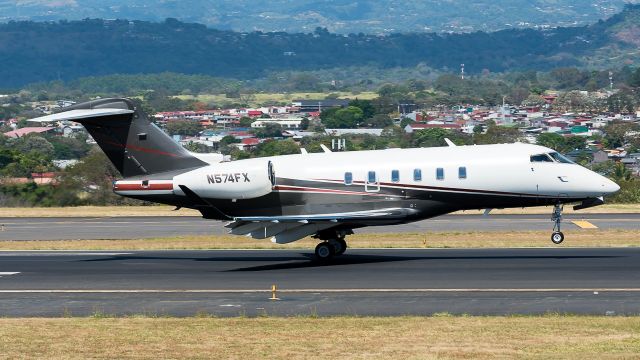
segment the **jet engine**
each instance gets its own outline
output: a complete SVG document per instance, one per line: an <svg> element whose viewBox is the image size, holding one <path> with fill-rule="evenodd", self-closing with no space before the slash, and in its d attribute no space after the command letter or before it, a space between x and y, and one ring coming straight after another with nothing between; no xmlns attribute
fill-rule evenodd
<svg viewBox="0 0 640 360"><path fill-rule="evenodd" d="M178 175L173 178L173 193L180 195L184 194L179 185L185 186L202 198L225 199L248 199L260 197L269 194L275 184L275 174L271 162L263 159L250 159L216 164L204 167Z"/></svg>

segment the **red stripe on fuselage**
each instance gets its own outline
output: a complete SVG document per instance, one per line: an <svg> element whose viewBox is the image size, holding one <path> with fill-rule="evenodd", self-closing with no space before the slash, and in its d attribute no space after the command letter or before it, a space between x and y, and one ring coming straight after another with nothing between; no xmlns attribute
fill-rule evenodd
<svg viewBox="0 0 640 360"><path fill-rule="evenodd" d="M167 156L174 157L178 157L178 155L172 153L166 152L160 150L142 147L130 145L124 145L119 143L108 141L103 141L108 144L126 149L129 149L148 153Z"/></svg>
<svg viewBox="0 0 640 360"><path fill-rule="evenodd" d="M140 183L141 184L118 184L117 181L114 185L114 190L118 191L122 191L153 190L173 190L173 183L154 183L144 186Z"/></svg>
<svg viewBox="0 0 640 360"><path fill-rule="evenodd" d="M502 195L525 196L534 196L545 197L545 195L526 193L507 192L487 190L473 189L458 188L442 187L418 185L395 183L390 183L380 182L379 185L384 187L401 188L424 190L442 191L463 192L493 195ZM319 179L314 179L311 181L324 181L339 184L345 183L343 180ZM365 181L353 181L353 184L364 185ZM373 184L369 186L376 186L377 182Z"/></svg>

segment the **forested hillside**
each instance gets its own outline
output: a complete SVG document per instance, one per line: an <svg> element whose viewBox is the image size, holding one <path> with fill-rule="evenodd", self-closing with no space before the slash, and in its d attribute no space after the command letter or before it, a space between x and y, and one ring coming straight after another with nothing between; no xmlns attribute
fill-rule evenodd
<svg viewBox="0 0 640 360"><path fill-rule="evenodd" d="M186 22L202 23L210 27L239 31L271 31L304 32L312 31L316 27L327 27L331 32L346 33L380 33L418 31L452 32L493 31L510 28L523 28L535 26L566 26L585 25L608 17L620 11L625 3L638 3L638 0L425 0L418 1L402 0L280 0L263 1L257 0L162 0L32 0L26 1L0 0L0 21L17 20L56 21L61 19L76 20L87 18L122 18L152 21L161 21L169 17L174 17Z"/></svg>
<svg viewBox="0 0 640 360"><path fill-rule="evenodd" d="M183 23L173 19L158 23L140 21L106 20L62 21L56 23L14 22L0 25L0 88L18 87L28 83L60 79L65 80L94 75L172 72L244 79L260 77L277 70L310 70L354 66L373 66L382 68L407 67L423 64L434 69L454 70L464 63L468 72L475 73L486 71L496 72L526 69L541 70L566 66L607 66L633 63L640 37L640 6L628 6L624 12L609 19L586 27L561 28L545 31L528 29L460 34L413 33L382 36L359 34L343 35L331 33L324 29L317 29L312 33L242 33L209 29L203 25Z"/></svg>

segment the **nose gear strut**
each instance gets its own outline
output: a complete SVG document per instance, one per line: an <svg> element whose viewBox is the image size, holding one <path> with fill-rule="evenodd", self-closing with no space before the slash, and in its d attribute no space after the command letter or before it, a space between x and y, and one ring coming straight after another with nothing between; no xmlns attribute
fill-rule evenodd
<svg viewBox="0 0 640 360"><path fill-rule="evenodd" d="M563 204L559 203L555 205L554 204L554 208L551 219L554 223L553 232L551 236L551 241L555 244L559 244L563 242L564 238L564 234L560 231L561 229L562 214L563 208Z"/></svg>

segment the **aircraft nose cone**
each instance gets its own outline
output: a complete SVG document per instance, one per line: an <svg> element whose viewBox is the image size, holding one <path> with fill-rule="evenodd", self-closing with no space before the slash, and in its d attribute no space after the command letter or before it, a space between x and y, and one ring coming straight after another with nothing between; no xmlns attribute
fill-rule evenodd
<svg viewBox="0 0 640 360"><path fill-rule="evenodd" d="M612 194L620 190L620 186L614 182L610 180L606 179L608 180L603 184L604 191L608 194Z"/></svg>

